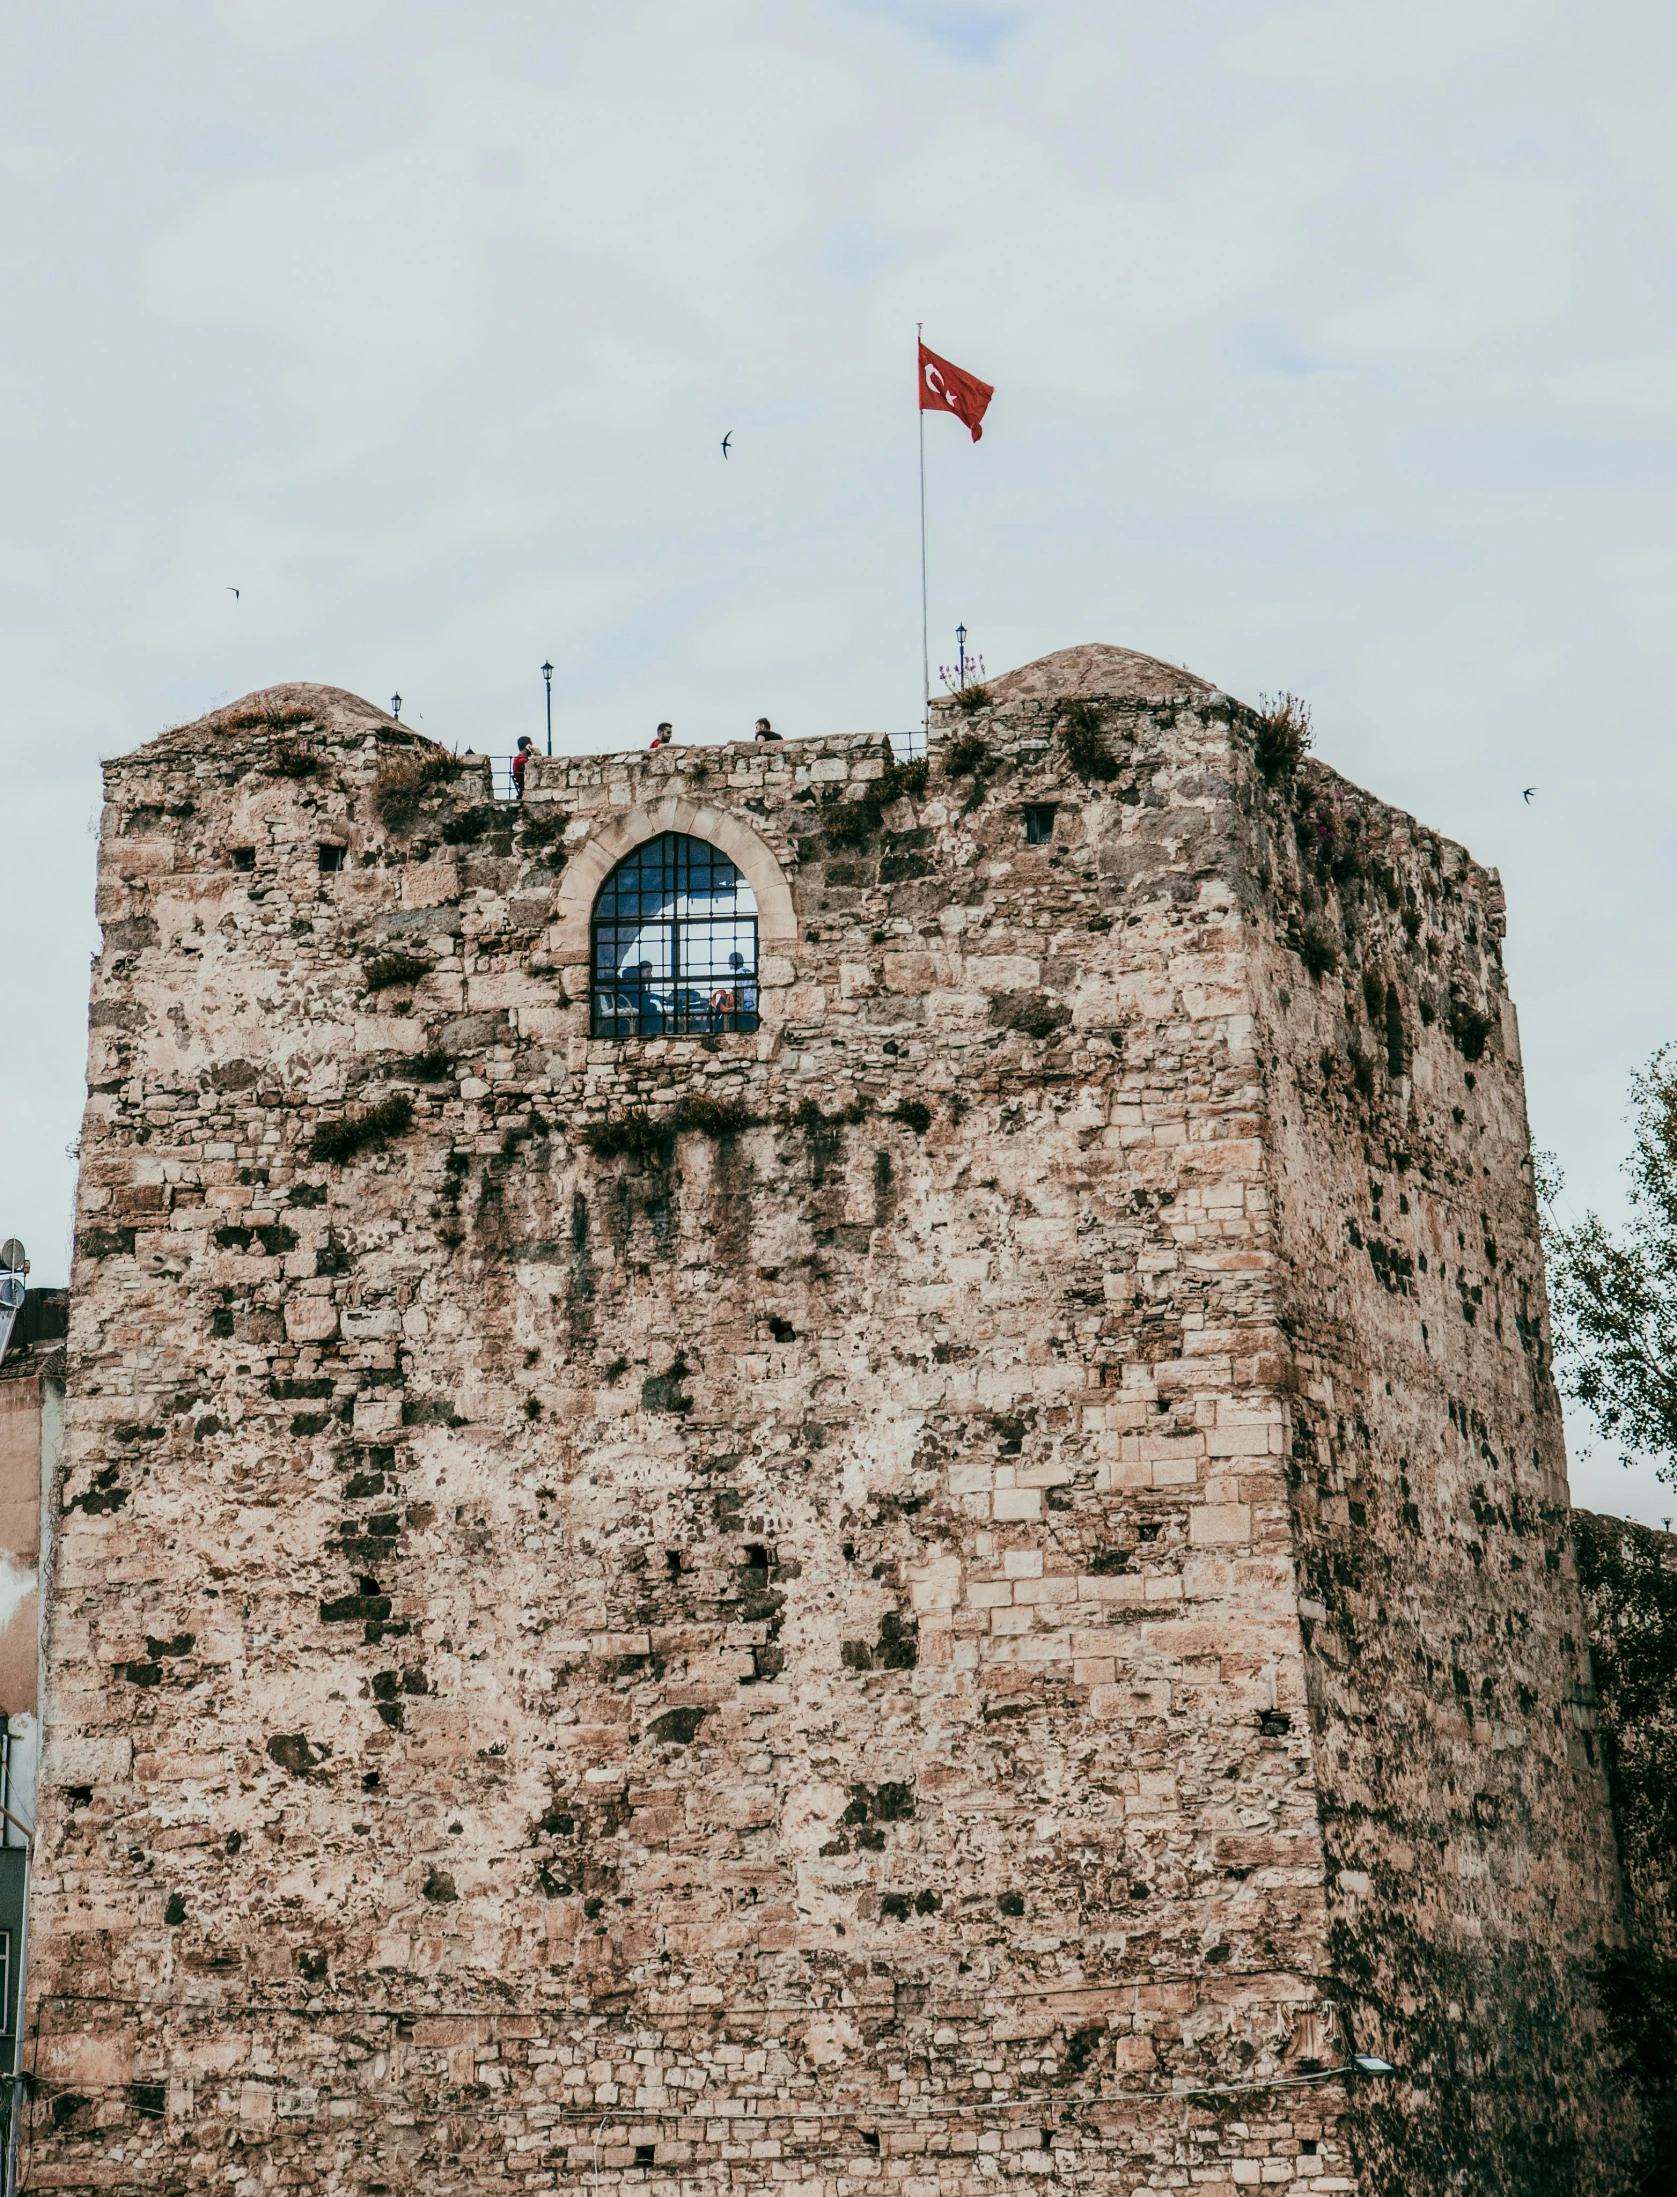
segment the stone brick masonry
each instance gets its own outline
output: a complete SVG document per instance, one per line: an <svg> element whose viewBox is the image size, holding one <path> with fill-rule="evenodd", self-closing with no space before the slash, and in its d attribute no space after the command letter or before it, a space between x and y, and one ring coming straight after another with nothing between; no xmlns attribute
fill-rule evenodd
<svg viewBox="0 0 1677 2197"><path fill-rule="evenodd" d="M1252 711L1146 658L1082 649L1014 676L905 772L876 737L537 761L522 809L493 804L478 766L425 778L423 741L335 689L276 688L109 765L65 1444L55 1532L32 1985L36 2095L27 2186L71 2191L777 2193L964 2197L1013 2176L1065 2191L1610 2193L1627 2138L1584 1979L1617 1924L1615 1860L1594 1744L1498 885L1458 850L1314 764L1262 775ZM747 872L763 909L762 1030L611 1042L588 1035L588 915L614 860L667 829L712 840ZM311 1156L323 1124L366 1135L338 1161ZM1397 2079L1346 2076L1352 2047L1394 2060ZM1051 838L1027 844L1025 806L1055 807Z"/></svg>

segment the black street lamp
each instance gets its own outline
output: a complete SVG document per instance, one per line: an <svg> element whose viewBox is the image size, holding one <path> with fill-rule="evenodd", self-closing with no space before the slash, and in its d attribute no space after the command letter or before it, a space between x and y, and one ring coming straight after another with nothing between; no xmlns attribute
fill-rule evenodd
<svg viewBox="0 0 1677 2197"><path fill-rule="evenodd" d="M393 719L399 722L402 698L398 692L391 697L391 707Z"/></svg>
<svg viewBox="0 0 1677 2197"><path fill-rule="evenodd" d="M546 753L550 758L552 754L552 685L553 665L545 660L541 668L545 683L546 699Z"/></svg>

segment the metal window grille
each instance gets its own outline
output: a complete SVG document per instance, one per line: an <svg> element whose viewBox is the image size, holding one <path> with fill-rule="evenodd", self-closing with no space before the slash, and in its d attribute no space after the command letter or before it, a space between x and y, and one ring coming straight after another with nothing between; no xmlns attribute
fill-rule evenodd
<svg viewBox="0 0 1677 2197"><path fill-rule="evenodd" d="M1028 844L1045 844L1052 840L1056 810L1053 805L1032 805L1025 809L1025 835Z"/></svg>
<svg viewBox="0 0 1677 2197"><path fill-rule="evenodd" d="M664 834L635 850L609 875L596 901L592 929L592 1030L596 1036L619 1038L755 1030L758 1026L758 928L755 895L741 872L712 845L685 835Z"/></svg>

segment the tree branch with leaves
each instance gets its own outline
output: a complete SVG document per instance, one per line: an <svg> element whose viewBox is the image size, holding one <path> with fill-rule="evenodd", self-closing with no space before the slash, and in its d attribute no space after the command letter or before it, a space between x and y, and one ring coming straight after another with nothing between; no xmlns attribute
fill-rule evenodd
<svg viewBox="0 0 1677 2197"><path fill-rule="evenodd" d="M1677 1485L1677 1046L1663 1047L1631 1081L1632 1150L1623 1167L1629 1186L1629 1224L1616 1235L1592 1210L1576 1225L1563 1222L1555 1209L1564 1182L1551 1155L1537 1154L1537 1182L1548 1267L1557 1370L1563 1390L1588 1410L1603 1435L1654 1461L1661 1477Z"/></svg>

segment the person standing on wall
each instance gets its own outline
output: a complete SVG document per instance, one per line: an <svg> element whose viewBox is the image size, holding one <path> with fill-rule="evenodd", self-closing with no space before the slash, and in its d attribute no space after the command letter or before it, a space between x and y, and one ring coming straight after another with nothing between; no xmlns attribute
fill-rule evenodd
<svg viewBox="0 0 1677 2197"><path fill-rule="evenodd" d="M779 741L783 739L783 735L773 729L769 719L765 716L757 719L754 735L755 741Z"/></svg>
<svg viewBox="0 0 1677 2197"><path fill-rule="evenodd" d="M528 736L520 736L517 745L517 750L512 760L511 771L513 798L522 800L525 790L525 778L529 757L533 750L533 740Z"/></svg>
<svg viewBox="0 0 1677 2197"><path fill-rule="evenodd" d="M655 750L672 743L674 739L673 727L667 720L658 725L653 739L649 745L651 750Z"/></svg>

